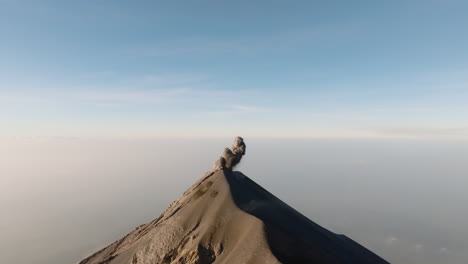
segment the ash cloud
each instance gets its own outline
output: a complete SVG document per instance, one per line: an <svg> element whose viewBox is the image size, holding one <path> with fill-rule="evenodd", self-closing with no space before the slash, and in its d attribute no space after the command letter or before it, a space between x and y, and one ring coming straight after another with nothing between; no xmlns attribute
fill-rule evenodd
<svg viewBox="0 0 468 264"><path fill-rule="evenodd" d="M231 148L225 148L225 149L222 156L216 161L211 172L214 172L220 170L224 170L224 169L232 171L233 167L237 165L241 160L243 155L245 155L246 149L246 145L242 137L236 137Z"/></svg>

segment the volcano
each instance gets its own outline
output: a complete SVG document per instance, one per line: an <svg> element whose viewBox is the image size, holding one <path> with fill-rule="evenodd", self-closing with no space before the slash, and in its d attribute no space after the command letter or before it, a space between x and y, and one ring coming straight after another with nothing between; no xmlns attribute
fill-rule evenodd
<svg viewBox="0 0 468 264"><path fill-rule="evenodd" d="M380 264L389 263L348 237L329 231L310 220L283 202L240 172L224 169L219 169L204 176L175 201L156 219L137 228L124 237L81 261L79 264L264 264L282 263L287 264L336 264L341 263L358 264Z"/></svg>

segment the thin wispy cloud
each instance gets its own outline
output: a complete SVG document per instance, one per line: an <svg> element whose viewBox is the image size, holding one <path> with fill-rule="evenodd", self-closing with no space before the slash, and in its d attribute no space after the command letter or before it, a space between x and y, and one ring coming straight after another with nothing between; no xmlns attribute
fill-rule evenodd
<svg viewBox="0 0 468 264"><path fill-rule="evenodd" d="M215 104L210 107L210 110L202 111L199 113L208 117L213 117L224 118L228 116L230 117L239 116L245 116L249 114L255 115L258 114L267 114L275 110L272 108L267 108L259 106L251 105L241 105L237 104L235 105Z"/></svg>
<svg viewBox="0 0 468 264"><path fill-rule="evenodd" d="M440 127L403 127L382 129L377 131L377 133L382 135L396 137L422 138L432 137L453 138L464 138L468 139L468 126L466 127L450 127L446 128Z"/></svg>
<svg viewBox="0 0 468 264"><path fill-rule="evenodd" d="M234 111L236 111L244 113L254 113L269 112L273 110L266 108L256 106L248 105L231 105L229 108Z"/></svg>
<svg viewBox="0 0 468 264"><path fill-rule="evenodd" d="M34 95L22 93L4 93L0 92L0 103L7 104L19 104L34 103L43 102L45 99L37 95Z"/></svg>
<svg viewBox="0 0 468 264"><path fill-rule="evenodd" d="M147 74L123 80L117 80L115 85L109 84L86 86L88 85L57 84L46 86L41 89L26 85L15 84L10 90L0 90L0 103L20 106L26 103L29 109L42 105L66 105L72 107L81 104L91 104L104 107L124 107L160 105L169 105L181 109L193 106L200 111L205 111L209 108L216 108L222 111L226 110L240 112L262 112L268 110L250 105L232 104L232 102L238 102L249 101L253 98L258 98L262 93L256 90L242 90L216 89L216 86L206 74L173 73L171 74ZM85 78L95 78L108 77L108 72L89 74Z"/></svg>
<svg viewBox="0 0 468 264"><path fill-rule="evenodd" d="M87 72L80 74L81 79L82 78L89 79L112 78L111 77L115 78L117 75L115 72L111 71L97 71L93 72Z"/></svg>
<svg viewBox="0 0 468 264"><path fill-rule="evenodd" d="M188 103L196 106L201 110L208 107L217 107L224 110L248 113L259 112L266 112L270 109L248 105L232 105L225 107L226 104L233 101L240 101L251 96L253 94L262 94L257 91L245 91L227 90L207 89L187 86L185 87L166 89L147 89L117 90L87 91L69 94L66 99L88 102L140 104L174 104L182 107L186 107Z"/></svg>
<svg viewBox="0 0 468 264"><path fill-rule="evenodd" d="M212 91L204 86L210 87L208 76L201 74L174 73L168 74L147 74L123 78L119 78L118 74L110 71L103 71L101 72L90 72L82 74L79 78L86 79L92 79L113 78L112 83L108 84L94 85L79 85L72 83L41 84L40 88L33 83L27 83L23 85L19 82L14 84L5 84L4 87L9 87L9 89L0 89L0 102L13 104L36 103L54 103L69 104L84 102L97 103L101 105L132 104L157 104L188 100L197 98L203 96L226 94L228 91Z"/></svg>
<svg viewBox="0 0 468 264"><path fill-rule="evenodd" d="M350 36L359 29L352 25L325 25L312 28L298 29L294 29L267 34L255 35L242 35L235 38L226 38L196 37L181 39L177 39L145 48L135 54L152 57L160 57L182 55L215 55L221 53L243 55L252 55L265 52L278 51L293 50L299 45L322 45L330 40L337 41L344 39Z"/></svg>
<svg viewBox="0 0 468 264"><path fill-rule="evenodd" d="M117 103L140 104L155 104L166 103L177 99L187 95L194 91L188 88L179 88L177 89L165 89L145 91L103 91L99 92L93 91L83 92L75 94L70 94L68 99L72 99L80 101L96 102L103 103Z"/></svg>
<svg viewBox="0 0 468 264"><path fill-rule="evenodd" d="M197 84L209 81L209 77L207 75L199 74L151 74L144 76L144 81L152 85L161 86L185 85L189 84L194 85L192 84Z"/></svg>

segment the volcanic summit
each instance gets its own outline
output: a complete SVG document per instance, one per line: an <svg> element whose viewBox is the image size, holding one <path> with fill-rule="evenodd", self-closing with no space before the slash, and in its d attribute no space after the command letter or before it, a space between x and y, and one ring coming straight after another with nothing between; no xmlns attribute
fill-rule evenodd
<svg viewBox="0 0 468 264"><path fill-rule="evenodd" d="M292 264L382 264L389 263L344 235L336 234L316 224L283 202L240 172L232 170L246 152L243 138L237 137L231 149L226 149L223 156L218 159L213 169L200 179L167 208L158 218L146 224L141 225L124 237L83 260L78 264L273 264L277 263Z"/></svg>

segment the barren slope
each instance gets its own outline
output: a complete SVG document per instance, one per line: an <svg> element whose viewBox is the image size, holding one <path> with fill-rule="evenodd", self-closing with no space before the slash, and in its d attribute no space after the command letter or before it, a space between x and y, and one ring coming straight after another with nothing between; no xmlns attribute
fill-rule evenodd
<svg viewBox="0 0 468 264"><path fill-rule="evenodd" d="M80 262L80 264L177 264L217 264L240 263L246 264L277 263L361 263L388 263L363 247L344 236L335 234L314 223L275 197L239 172L230 172L221 170L203 178L185 192L181 198L171 204L160 217L147 224L140 226L123 238Z"/></svg>

